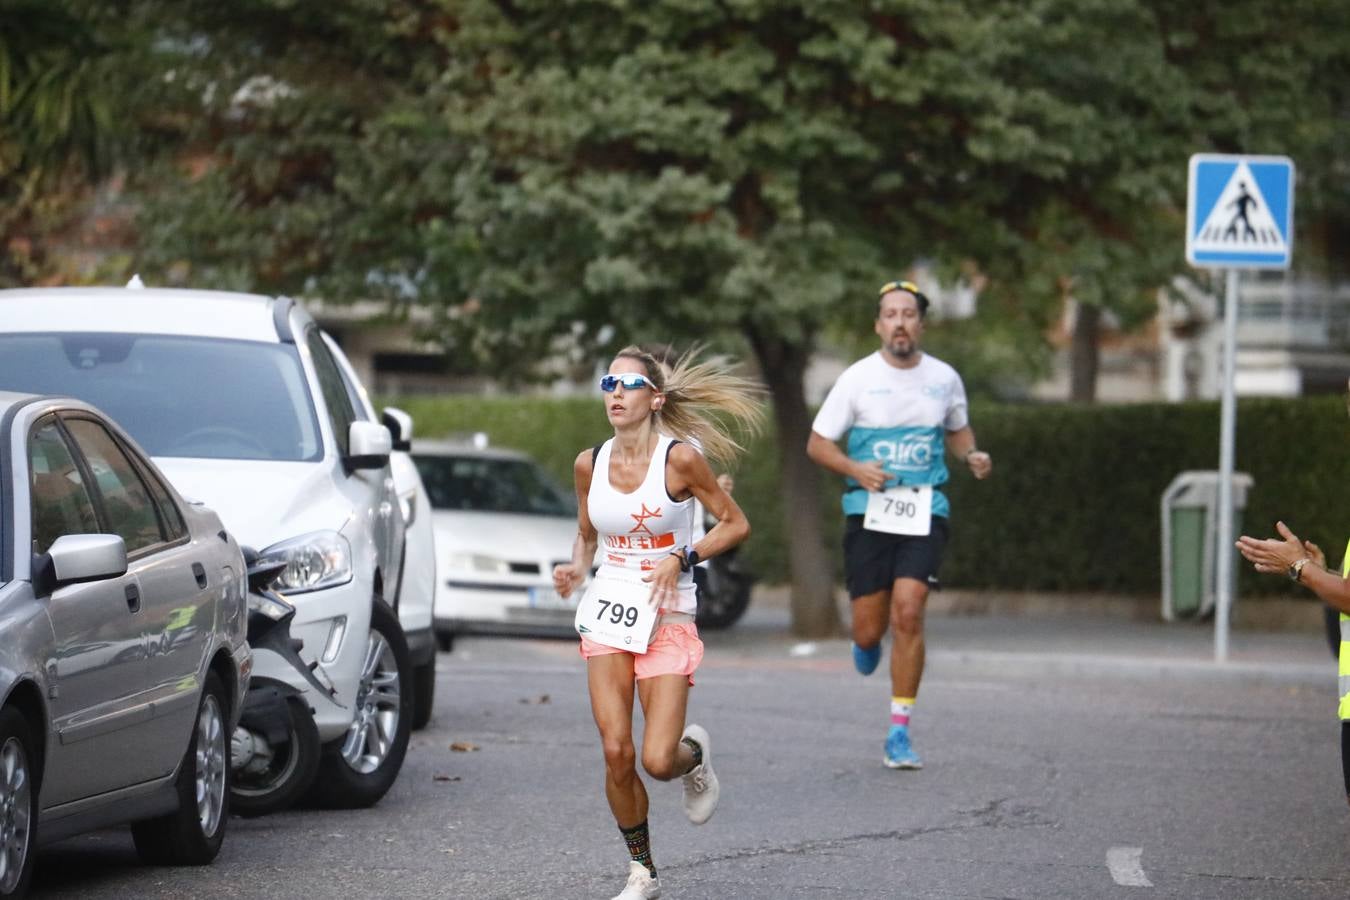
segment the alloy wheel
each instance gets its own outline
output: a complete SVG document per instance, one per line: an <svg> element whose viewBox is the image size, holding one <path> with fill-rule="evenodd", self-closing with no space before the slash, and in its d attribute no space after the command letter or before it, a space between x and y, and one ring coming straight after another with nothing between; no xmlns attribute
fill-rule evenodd
<svg viewBox="0 0 1350 900"><path fill-rule="evenodd" d="M0 890L7 894L14 891L23 873L30 845L30 829L32 805L32 783L27 754L22 743L16 737L10 737L0 749Z"/></svg>
<svg viewBox="0 0 1350 900"><path fill-rule="evenodd" d="M220 705L216 697L208 693L205 697L197 722L195 765L195 782L197 809L203 834L212 836L219 826L225 802L226 788L226 739L224 723Z"/></svg>
<svg viewBox="0 0 1350 900"><path fill-rule="evenodd" d="M401 687L396 658L392 647L381 633L371 630L356 701L357 712L343 742L341 755L351 768L360 774L369 774L379 768L393 747L399 723Z"/></svg>

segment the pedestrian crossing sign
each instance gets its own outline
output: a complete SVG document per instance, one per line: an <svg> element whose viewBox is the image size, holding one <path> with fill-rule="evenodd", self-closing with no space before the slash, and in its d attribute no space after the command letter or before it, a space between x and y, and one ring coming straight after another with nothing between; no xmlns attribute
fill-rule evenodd
<svg viewBox="0 0 1350 900"><path fill-rule="evenodd" d="M1191 265L1215 268L1284 269L1289 268L1293 239L1294 167L1292 160L1282 156L1259 156L1196 154L1190 157L1188 189L1186 259Z"/></svg>

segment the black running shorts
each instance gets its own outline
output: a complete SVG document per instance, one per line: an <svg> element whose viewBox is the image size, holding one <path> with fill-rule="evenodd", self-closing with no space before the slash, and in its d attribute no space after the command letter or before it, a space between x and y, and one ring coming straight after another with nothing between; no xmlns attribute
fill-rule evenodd
<svg viewBox="0 0 1350 900"><path fill-rule="evenodd" d="M933 516L929 535L923 536L898 535L864 529L862 515L846 516L844 542L846 583L851 599L890 589L895 579L912 578L928 584L935 584L949 534L947 517Z"/></svg>

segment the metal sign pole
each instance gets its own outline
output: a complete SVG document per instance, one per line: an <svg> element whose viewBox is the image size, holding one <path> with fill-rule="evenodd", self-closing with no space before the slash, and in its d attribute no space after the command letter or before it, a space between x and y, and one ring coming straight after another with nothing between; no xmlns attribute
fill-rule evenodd
<svg viewBox="0 0 1350 900"><path fill-rule="evenodd" d="M1238 269L1231 268L1226 271L1223 348L1223 391L1222 395L1219 472L1219 520L1216 524L1217 545L1215 557L1217 565L1215 631L1215 662L1225 662L1228 657L1229 629L1233 595L1232 575L1235 537L1232 533L1233 515L1233 489L1235 426L1235 353L1238 304Z"/></svg>

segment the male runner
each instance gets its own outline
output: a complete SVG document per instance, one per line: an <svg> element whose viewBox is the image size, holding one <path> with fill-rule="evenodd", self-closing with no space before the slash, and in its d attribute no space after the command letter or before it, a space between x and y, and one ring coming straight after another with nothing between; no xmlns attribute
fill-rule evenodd
<svg viewBox="0 0 1350 900"><path fill-rule="evenodd" d="M837 380L817 414L807 446L808 456L820 466L846 477L842 505L847 520L844 540L846 579L852 606L853 659L858 672L869 676L881 658L881 641L889 625L893 637L890 667L892 693L890 724L883 763L890 768L919 769L923 763L911 744L909 726L924 665L923 615L930 582L935 582L948 535L949 500L937 488L949 479L943 451L964 462L978 480L990 475L992 458L978 449L968 419L964 385L954 368L919 349L929 300L910 282L889 282L880 289L875 330L881 341L880 350L851 365ZM836 444L847 433L847 454Z"/></svg>

